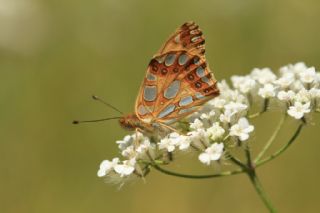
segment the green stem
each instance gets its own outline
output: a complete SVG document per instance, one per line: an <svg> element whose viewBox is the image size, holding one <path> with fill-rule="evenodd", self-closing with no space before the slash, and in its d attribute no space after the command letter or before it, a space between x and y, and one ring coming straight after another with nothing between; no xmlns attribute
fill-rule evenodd
<svg viewBox="0 0 320 213"><path fill-rule="evenodd" d="M247 116L249 119L252 119L257 117L266 112L268 108L269 104L269 99L265 99L263 105L262 109L261 111Z"/></svg>
<svg viewBox="0 0 320 213"><path fill-rule="evenodd" d="M261 115L262 114L264 113L262 112L259 112L249 115L248 116L249 119L252 119L257 117Z"/></svg>
<svg viewBox="0 0 320 213"><path fill-rule="evenodd" d="M253 169L247 173L257 193L265 205L271 213L277 212L276 211L276 210L273 206L270 200L265 193L261 183L258 178L256 174L255 169Z"/></svg>
<svg viewBox="0 0 320 213"><path fill-rule="evenodd" d="M247 160L247 165L249 169L253 167L254 166L252 160L249 145L248 147L248 143L245 148L245 152Z"/></svg>
<svg viewBox="0 0 320 213"><path fill-rule="evenodd" d="M284 115L278 124L275 130L265 145L262 150L258 155L255 160L255 162L256 162L260 161L263 156L265 153L270 147L274 141L284 123L286 116L285 117Z"/></svg>
<svg viewBox="0 0 320 213"><path fill-rule="evenodd" d="M244 170L248 169L247 168L247 166L240 161L240 160L235 157L230 155L229 157L231 157L229 159L235 164L242 168Z"/></svg>
<svg viewBox="0 0 320 213"><path fill-rule="evenodd" d="M270 200L264 191L260 181L259 180L256 174L255 168L256 168L252 160L250 149L251 148L247 145L246 149L245 147L245 152L247 160L247 168L246 172L248 175L256 191L263 202L270 212L276 212L276 211L272 205L272 204Z"/></svg>
<svg viewBox="0 0 320 213"><path fill-rule="evenodd" d="M304 123L301 123L297 129L294 134L290 139L285 145L273 154L268 157L267 157L264 159L257 162L256 165L257 167L262 165L272 160L284 152L295 140L299 135L301 131L303 126L304 126Z"/></svg>
<svg viewBox="0 0 320 213"><path fill-rule="evenodd" d="M215 178L217 177L228 176L242 173L245 171L241 169L230 171L223 172L216 174L200 175L196 175L184 174L175 172L168 170L165 169L155 164L151 164L151 166L162 173L173 176L185 178L194 179L198 179Z"/></svg>

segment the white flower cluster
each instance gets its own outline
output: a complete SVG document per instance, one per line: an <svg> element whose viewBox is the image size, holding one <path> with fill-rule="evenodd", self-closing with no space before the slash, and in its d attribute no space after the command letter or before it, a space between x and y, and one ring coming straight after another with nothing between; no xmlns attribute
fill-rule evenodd
<svg viewBox="0 0 320 213"><path fill-rule="evenodd" d="M140 133L129 135L122 140L117 142L122 156L125 160L121 161L119 158L115 158L111 161L105 160L101 163L97 176L102 177L108 175L116 175L120 177L127 177L134 173L140 176L144 176L144 169L157 160L162 159L164 155L172 154L178 151L194 150L198 152L198 158L201 163L208 165L223 160L224 153L226 153L235 146L227 145L227 141L232 141L239 145L250 138L250 134L254 131L254 126L249 123L249 111L254 103L264 102L264 104L270 103L270 101L279 103L286 111L290 116L296 119L303 119L307 114L320 108L320 73L316 71L314 67L307 67L303 62L292 65L281 67L279 77L268 68L259 69L255 68L250 74L243 76L231 76L232 89L224 79L217 84L221 94L207 103L200 112L195 113L189 117L189 124L187 129L178 129L162 138L156 137L152 139ZM176 132L187 132L183 135ZM263 108L267 111L267 105Z"/></svg>

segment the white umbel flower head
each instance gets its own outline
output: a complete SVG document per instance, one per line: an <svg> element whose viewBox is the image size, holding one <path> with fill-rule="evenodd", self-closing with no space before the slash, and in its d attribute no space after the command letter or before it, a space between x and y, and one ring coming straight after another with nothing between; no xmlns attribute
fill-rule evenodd
<svg viewBox="0 0 320 213"><path fill-rule="evenodd" d="M240 118L237 124L233 125L230 129L230 135L233 136L238 136L240 141L244 141L248 139L249 137L249 133L253 131L254 130L254 126L249 124L248 120L245 118Z"/></svg>
<svg viewBox="0 0 320 213"><path fill-rule="evenodd" d="M205 119L209 120L214 117L216 113L214 112L216 111L212 110L208 113L202 113L200 116L201 119Z"/></svg>
<svg viewBox="0 0 320 213"><path fill-rule="evenodd" d="M277 96L278 99L282 101L290 101L295 97L295 93L291 90L287 91L280 91Z"/></svg>
<svg viewBox="0 0 320 213"><path fill-rule="evenodd" d="M112 161L106 160L102 161L100 165L100 167L97 173L98 178L99 177L102 177L106 175L113 169L114 169L114 167L118 165L119 161L119 158L113 158L113 160Z"/></svg>
<svg viewBox="0 0 320 213"><path fill-rule="evenodd" d="M179 134L175 132L171 133L166 137L160 140L160 142L158 144L159 149L167 149L168 152L173 152L175 149L177 145L179 145L181 138Z"/></svg>
<svg viewBox="0 0 320 213"><path fill-rule="evenodd" d="M238 76L236 75L231 77L232 85L233 83L234 88L239 89L239 91L243 93L247 93L251 91L256 85L256 81L254 80L249 76Z"/></svg>
<svg viewBox="0 0 320 213"><path fill-rule="evenodd" d="M299 73L300 74L300 78L303 83L311 83L316 80L316 72L314 67L309 67L311 68L308 68Z"/></svg>
<svg viewBox="0 0 320 213"><path fill-rule="evenodd" d="M223 143L214 143L209 147L202 153L199 156L199 160L203 163L207 165L210 165L211 161L215 161L220 159L223 153L224 145Z"/></svg>
<svg viewBox="0 0 320 213"><path fill-rule="evenodd" d="M219 124L219 122L215 122L212 126L207 129L207 131L208 135L212 141L216 140L220 138L224 135L225 131Z"/></svg>
<svg viewBox="0 0 320 213"><path fill-rule="evenodd" d="M203 124L202 121L197 118L198 119L193 120L195 121L191 123L190 126L191 129L195 129L194 130L203 128Z"/></svg>
<svg viewBox="0 0 320 213"><path fill-rule="evenodd" d="M282 77L275 81L275 84L279 85L280 87L285 89L286 88L287 88L294 82L295 78L295 77L294 73L290 72L285 72L287 73L284 73Z"/></svg>
<svg viewBox="0 0 320 213"><path fill-rule="evenodd" d="M122 177L131 175L134 172L135 168L136 161L133 157L133 159L125 160L122 164L118 164L114 166L114 168L115 172L119 174Z"/></svg>
<svg viewBox="0 0 320 213"><path fill-rule="evenodd" d="M274 97L276 93L275 92L275 87L271 84L265 84L264 87L259 89L258 93L261 97L265 98L269 98Z"/></svg>
<svg viewBox="0 0 320 213"><path fill-rule="evenodd" d="M133 140L132 136L130 135L126 135L128 136L125 136L123 140L119 140L115 142L118 144L118 148L121 150L124 150L125 149L132 144Z"/></svg>
<svg viewBox="0 0 320 213"><path fill-rule="evenodd" d="M300 102L295 102L293 106L290 106L287 112L288 112L288 114L296 119L301 119L304 115L305 114L310 112L310 102L308 102L304 104L303 104Z"/></svg>
<svg viewBox="0 0 320 213"><path fill-rule="evenodd" d="M271 71L272 70L268 68L264 68L260 69L256 68L251 72L251 77L255 80L259 82L261 84L266 84L274 82L276 79L276 75Z"/></svg>

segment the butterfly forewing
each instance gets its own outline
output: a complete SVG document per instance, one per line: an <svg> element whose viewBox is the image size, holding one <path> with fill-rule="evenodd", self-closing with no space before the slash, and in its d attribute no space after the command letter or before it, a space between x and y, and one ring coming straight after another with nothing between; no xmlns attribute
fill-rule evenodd
<svg viewBox="0 0 320 213"><path fill-rule="evenodd" d="M164 44L158 52L159 55L166 53L170 51L187 51L191 54L196 55L203 55L205 51L205 47L204 46L205 40L201 30L200 30L198 25L193 22L187 22L184 24L175 31Z"/></svg>
<svg viewBox="0 0 320 213"><path fill-rule="evenodd" d="M161 49L159 53L150 61L145 78L141 86L136 102L135 110L139 119L146 123L156 122L165 123L174 122L198 109L198 107L219 94L215 80L207 65L204 54L204 39L197 25L193 23L186 23L179 28L169 39Z"/></svg>

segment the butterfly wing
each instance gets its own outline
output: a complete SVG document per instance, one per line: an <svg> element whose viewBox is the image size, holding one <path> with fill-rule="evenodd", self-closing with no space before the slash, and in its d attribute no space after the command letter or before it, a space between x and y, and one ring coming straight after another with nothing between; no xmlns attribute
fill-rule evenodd
<svg viewBox="0 0 320 213"><path fill-rule="evenodd" d="M160 49L158 52L158 55L161 55L170 51L187 51L191 54L196 55L203 55L205 51L205 45L204 47L205 40L201 30L200 30L198 25L193 22L186 22L175 31L164 44Z"/></svg>
<svg viewBox="0 0 320 213"><path fill-rule="evenodd" d="M139 94L136 100L135 113L139 119L146 123L158 122L165 123L171 123L195 111L206 102L219 94L218 88L216 86L216 81L209 69L206 62L204 54L204 39L201 30L193 23L186 23L179 28L169 39L161 49L159 53L150 61L145 78L140 88ZM178 35L180 39L176 39Z"/></svg>

